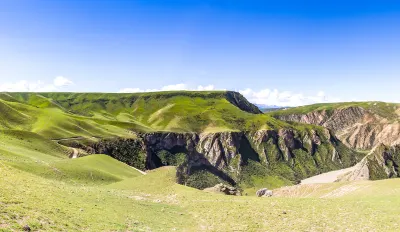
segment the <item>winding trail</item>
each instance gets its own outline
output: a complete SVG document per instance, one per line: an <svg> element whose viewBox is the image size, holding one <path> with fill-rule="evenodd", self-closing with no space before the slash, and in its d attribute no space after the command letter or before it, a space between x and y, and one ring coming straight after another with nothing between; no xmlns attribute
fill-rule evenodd
<svg viewBox="0 0 400 232"><path fill-rule="evenodd" d="M132 166L130 167L132 168L144 175L147 175L147 173Z"/></svg>
<svg viewBox="0 0 400 232"><path fill-rule="evenodd" d="M78 140L82 140L87 138L85 137L78 136L78 137L63 138L59 139L52 139L52 141L58 142L63 141ZM96 137L89 137L93 139L99 139Z"/></svg>

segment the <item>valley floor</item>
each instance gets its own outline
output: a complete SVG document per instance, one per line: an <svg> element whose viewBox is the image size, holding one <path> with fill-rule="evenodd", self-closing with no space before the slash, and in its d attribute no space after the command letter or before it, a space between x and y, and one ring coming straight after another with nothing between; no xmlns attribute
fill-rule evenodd
<svg viewBox="0 0 400 232"><path fill-rule="evenodd" d="M14 168L4 162L0 161L1 180L0 185L0 231L20 231L23 226L28 225L34 231L48 230L53 231L400 231L400 179L376 181L311 185L299 185L289 194L281 189L276 191L277 197L267 198L259 198L250 196L236 197L208 193L175 184L175 167L165 167L150 172L146 175L129 178L109 185L97 186L70 184L37 176ZM347 188L353 191L341 191Z"/></svg>

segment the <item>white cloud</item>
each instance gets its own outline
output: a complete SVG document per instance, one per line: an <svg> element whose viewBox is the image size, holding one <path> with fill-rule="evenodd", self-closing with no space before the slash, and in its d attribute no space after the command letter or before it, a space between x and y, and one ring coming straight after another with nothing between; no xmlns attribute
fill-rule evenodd
<svg viewBox="0 0 400 232"><path fill-rule="evenodd" d="M215 89L214 86L215 85L209 85L205 86L199 85L197 88L198 91L210 91Z"/></svg>
<svg viewBox="0 0 400 232"><path fill-rule="evenodd" d="M166 91L181 90L186 90L189 88L185 85L187 84L182 84L183 83L179 84L173 85L168 85L161 88L161 91Z"/></svg>
<svg viewBox="0 0 400 232"><path fill-rule="evenodd" d="M119 92L122 93L129 93L148 92L168 91L181 90L190 90L195 91L193 90L202 91L210 91L215 89L214 85L210 85L204 86L200 85L195 88L189 87L188 85L181 83L180 84L170 85L164 86L158 89L150 89L130 88L125 88L120 90Z"/></svg>
<svg viewBox="0 0 400 232"><path fill-rule="evenodd" d="M54 86L59 87L71 85L74 83L72 81L62 76L58 76L54 79L53 84L54 82Z"/></svg>
<svg viewBox="0 0 400 232"><path fill-rule="evenodd" d="M123 93L132 93L145 92L144 90L137 88L126 88L122 89L118 92Z"/></svg>
<svg viewBox="0 0 400 232"><path fill-rule="evenodd" d="M60 91L60 87L61 88L65 86L73 84L73 82L63 77L56 77L53 82L53 84L47 84L39 80L40 81L30 81L22 80L17 82L11 83L13 82L4 83L0 83L0 92L53 92Z"/></svg>
<svg viewBox="0 0 400 232"><path fill-rule="evenodd" d="M248 88L246 89L238 91L247 98L251 102L257 104L269 105L284 106L296 106L312 104L316 103L331 102L335 102L339 101L339 99L326 96L324 92L320 91L314 96L307 96L301 93L293 93L289 91L279 91L276 89L272 90L268 89L264 89L257 91Z"/></svg>
<svg viewBox="0 0 400 232"><path fill-rule="evenodd" d="M323 91L316 92L316 95L311 96L307 96L301 93L293 93L289 91L280 91L276 89L262 89L258 91L252 89L248 88L246 89L238 91L247 98L251 102L257 104L271 105L282 106L297 106L317 103L330 102L336 102L340 99L328 97ZM125 88L120 90L119 92L122 93L155 92L160 91L183 90L202 91L208 91L215 90L215 85L200 85L194 88L182 83L181 84L169 85L156 89Z"/></svg>

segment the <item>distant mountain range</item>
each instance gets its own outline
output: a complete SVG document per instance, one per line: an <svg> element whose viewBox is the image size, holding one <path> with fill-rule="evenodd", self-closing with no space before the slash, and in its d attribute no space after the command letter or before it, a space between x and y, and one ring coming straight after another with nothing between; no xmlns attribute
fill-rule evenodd
<svg viewBox="0 0 400 232"><path fill-rule="evenodd" d="M269 112L283 109L292 108L288 106L280 106L274 105L258 104L254 104L263 112Z"/></svg>

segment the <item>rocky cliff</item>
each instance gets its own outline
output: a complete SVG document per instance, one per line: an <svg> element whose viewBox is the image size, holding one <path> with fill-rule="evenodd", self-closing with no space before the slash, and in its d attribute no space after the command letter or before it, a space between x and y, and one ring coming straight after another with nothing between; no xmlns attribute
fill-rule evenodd
<svg viewBox="0 0 400 232"><path fill-rule="evenodd" d="M247 112L257 114L259 114L263 112L256 106L248 101L244 96L237 92L233 91L227 91L226 94L226 99L232 104L236 106L240 109Z"/></svg>
<svg viewBox="0 0 400 232"><path fill-rule="evenodd" d="M187 133L160 132L144 133L137 133L137 139L121 139L101 142L91 146L92 152L99 153L105 153L133 166L151 169L166 165L173 165L178 166L178 182L198 188L204 188L213 186L217 183L225 181L233 186L245 182L250 186L254 177L264 178L268 176L275 176L295 183L307 177L332 170L349 167L360 161L360 155L348 149L326 129L314 127L318 129L309 129L301 131L291 129L271 130L260 130L252 132Z"/></svg>
<svg viewBox="0 0 400 232"><path fill-rule="evenodd" d="M381 143L388 145L400 144L400 109L398 106L388 105L386 111L378 113L370 108L358 106L342 107L326 110L325 109L308 112L297 113L299 112L290 113L290 110L282 114L276 114L275 117L282 120L318 125L331 129L342 142L351 148L368 150Z"/></svg>

